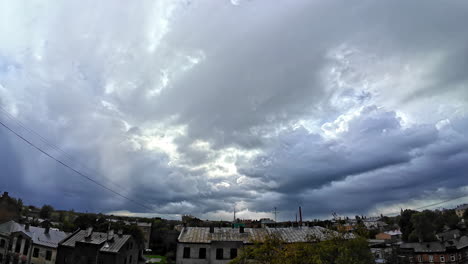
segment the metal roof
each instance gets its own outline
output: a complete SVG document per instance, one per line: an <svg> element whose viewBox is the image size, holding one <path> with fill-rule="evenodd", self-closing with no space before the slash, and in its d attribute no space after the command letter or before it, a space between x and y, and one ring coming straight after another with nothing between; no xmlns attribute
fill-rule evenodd
<svg viewBox="0 0 468 264"><path fill-rule="evenodd" d="M128 240L132 236L128 235L122 235L121 238L118 234L114 234L112 240L107 241L107 244L105 244L107 237L107 233L97 232L92 232L91 239L86 239L87 230L81 230L71 235L60 243L60 245L71 247L75 247L76 242L89 243L98 245L103 244L99 251L104 252L110 252L114 253L118 252L121 248Z"/></svg>
<svg viewBox="0 0 468 264"><path fill-rule="evenodd" d="M10 221L0 225L0 233L4 234L4 235L8 236L12 233L17 232L21 232L30 237L34 244L40 245L53 248L57 248L59 242L64 239L67 235L66 233L61 231L50 229L46 235L45 228L30 226L28 230L25 229L25 225L17 223L14 221Z"/></svg>
<svg viewBox="0 0 468 264"><path fill-rule="evenodd" d="M267 236L274 235L288 243L301 242L306 242L313 238L324 240L332 236L337 234L336 232L322 227L315 226L313 227L299 227L277 228L245 228L244 233L240 233L239 228L231 228L227 227L221 228L214 228L214 233L209 232L210 227L185 227L179 236L178 241L181 243L210 243L214 241L234 241L246 243L251 243L255 241L263 241Z"/></svg>
<svg viewBox="0 0 468 264"><path fill-rule="evenodd" d="M463 236L458 239L454 239L442 242L438 241L433 242L411 243L402 243L399 248L406 249L413 249L415 253L416 252L445 252L447 248L454 247L458 249L460 249L468 247L468 238L467 236Z"/></svg>

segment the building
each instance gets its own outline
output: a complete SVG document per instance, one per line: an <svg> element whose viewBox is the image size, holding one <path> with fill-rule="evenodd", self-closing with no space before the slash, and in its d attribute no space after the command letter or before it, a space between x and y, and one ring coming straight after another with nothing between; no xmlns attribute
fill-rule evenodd
<svg viewBox="0 0 468 264"><path fill-rule="evenodd" d="M371 239L368 240L368 241L371 252L374 257L375 263L394 263L394 252L397 250L394 250L395 246L387 240Z"/></svg>
<svg viewBox="0 0 468 264"><path fill-rule="evenodd" d="M98 232L93 232L93 228L89 228L86 230L79 230L73 233L59 243L56 264L63 264L134 264L138 262L140 248L132 236L123 234L119 231L117 235L111 230L106 233Z"/></svg>
<svg viewBox="0 0 468 264"><path fill-rule="evenodd" d="M147 249L151 246L149 245L150 243L151 237L152 225L151 223L139 222L136 225L142 232L144 239L144 245L145 249Z"/></svg>
<svg viewBox="0 0 468 264"><path fill-rule="evenodd" d="M447 241L461 237L461 233L460 230L456 229L452 229L454 230L449 230L436 234L436 238L440 241Z"/></svg>
<svg viewBox="0 0 468 264"><path fill-rule="evenodd" d="M237 228L227 227L184 227L179 235L177 247L176 260L176 264L226 264L237 256L244 246L252 244L255 241L261 241L271 235L275 235L288 243L308 242L311 237L323 240L333 234L333 231L320 227L304 227L270 228L247 228L241 227Z"/></svg>
<svg viewBox="0 0 468 264"><path fill-rule="evenodd" d="M434 264L438 264L442 263L447 264L468 264L468 236L462 236L452 240L430 242L412 243L402 243L400 246L400 254L405 258L403 263Z"/></svg>
<svg viewBox="0 0 468 264"><path fill-rule="evenodd" d="M5 264L17 263L46 264L51 264L55 263L57 252L58 243L66 237L66 233L58 230L53 230L48 227L44 228L31 226L28 224L22 225L10 220L9 222L0 225L0 263Z"/></svg>
<svg viewBox="0 0 468 264"><path fill-rule="evenodd" d="M363 219L363 223L366 228L370 230L383 230L387 225L385 222L374 219Z"/></svg>
<svg viewBox="0 0 468 264"><path fill-rule="evenodd" d="M375 236L375 239L380 240L389 240L396 241L400 239L402 234L400 230L392 230L394 231L390 231L379 233Z"/></svg>
<svg viewBox="0 0 468 264"><path fill-rule="evenodd" d="M462 204L464 205L460 205L455 208L455 211L458 217L463 217L463 215L468 208L468 204Z"/></svg>

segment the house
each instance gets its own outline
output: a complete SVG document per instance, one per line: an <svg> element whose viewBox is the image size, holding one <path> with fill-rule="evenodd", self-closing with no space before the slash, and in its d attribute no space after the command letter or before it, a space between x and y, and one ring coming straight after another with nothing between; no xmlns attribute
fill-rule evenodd
<svg viewBox="0 0 468 264"><path fill-rule="evenodd" d="M60 242L58 248L58 252L56 262L58 264L115 264L131 264L138 263L139 253L140 250L136 242L133 237L129 235L124 235L120 230L117 235L110 229L107 233L97 232L93 232L93 228L89 228L86 230L78 230L73 233Z"/></svg>
<svg viewBox="0 0 468 264"><path fill-rule="evenodd" d="M392 231L382 232L375 235L375 239L380 240L390 240L395 241L399 239L400 239L402 234L400 230L394 230Z"/></svg>
<svg viewBox="0 0 468 264"><path fill-rule="evenodd" d="M368 241L371 252L374 257L375 261L376 264L379 263L392 263L393 258L394 254L394 244L388 243L389 241L388 240L370 239Z"/></svg>
<svg viewBox="0 0 468 264"><path fill-rule="evenodd" d="M375 229L381 230L387 226L387 224L385 222L374 219L364 219L363 222L364 226L368 229L370 230Z"/></svg>
<svg viewBox="0 0 468 264"><path fill-rule="evenodd" d="M461 235L461 234L460 230L456 229L452 229L454 230L449 230L436 234L436 238L440 241L446 241L459 238Z"/></svg>
<svg viewBox="0 0 468 264"><path fill-rule="evenodd" d="M468 204L462 204L464 205L460 205L455 208L455 212L457 215L457 216L461 218L465 212L468 208Z"/></svg>
<svg viewBox="0 0 468 264"><path fill-rule="evenodd" d="M10 221L0 225L0 263L5 264L16 263L47 264L51 264L55 263L57 252L58 243L66 237L66 233L58 230L53 230L48 227L44 228L31 226L28 224L23 225L12 221Z"/></svg>
<svg viewBox="0 0 468 264"><path fill-rule="evenodd" d="M147 248L148 250L151 237L152 225L151 223L139 222L136 225L142 232L144 239L144 246L146 250Z"/></svg>
<svg viewBox="0 0 468 264"><path fill-rule="evenodd" d="M463 236L458 238L445 241L424 242L418 243L402 243L400 246L400 255L404 256L405 262L403 263L437 264L441 263L456 264L464 264L468 263L468 236Z"/></svg>
<svg viewBox="0 0 468 264"><path fill-rule="evenodd" d="M274 228L247 228L241 227L237 228L229 227L184 227L178 238L176 261L177 264L225 264L237 257L244 246L252 244L255 241L261 241L271 235L275 235L288 243L308 242L312 238L324 240L330 237L335 232L321 227L309 227L304 226L300 227Z"/></svg>

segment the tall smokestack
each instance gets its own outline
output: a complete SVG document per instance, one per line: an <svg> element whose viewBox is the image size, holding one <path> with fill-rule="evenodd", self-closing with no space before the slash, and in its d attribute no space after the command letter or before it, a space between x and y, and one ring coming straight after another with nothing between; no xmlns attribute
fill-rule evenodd
<svg viewBox="0 0 468 264"><path fill-rule="evenodd" d="M303 222L302 215L302 210L300 205L299 207L299 220L300 218L299 226L302 226L302 220Z"/></svg>

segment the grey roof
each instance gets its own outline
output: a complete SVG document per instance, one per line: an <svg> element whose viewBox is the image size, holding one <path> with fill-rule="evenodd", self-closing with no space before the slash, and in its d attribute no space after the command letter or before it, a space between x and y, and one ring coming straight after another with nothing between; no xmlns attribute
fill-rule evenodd
<svg viewBox="0 0 468 264"><path fill-rule="evenodd" d="M463 237L442 242L438 241L434 242L412 243L402 243L399 248L406 249L413 249L415 253L416 252L445 252L447 248L454 247L458 249L460 249L468 247L468 237L466 236L461 236Z"/></svg>
<svg viewBox="0 0 468 264"><path fill-rule="evenodd" d="M448 240L460 237L461 231L457 229L452 229L454 230L451 230L443 232L436 234L436 237L440 240Z"/></svg>
<svg viewBox="0 0 468 264"><path fill-rule="evenodd" d="M113 234L113 239L107 242L108 248L105 243L107 239L107 233L97 232L92 232L91 239L87 240L85 239L87 232L86 230L81 230L72 234L60 243L60 245L71 247L75 247L76 242L90 243L99 245L102 244L100 251L103 252L110 252L117 253L121 248L128 240L132 236L128 235L122 235L121 237L117 234Z"/></svg>
<svg viewBox="0 0 468 264"><path fill-rule="evenodd" d="M25 225L17 223L14 221L10 221L0 225L0 233L4 235L8 236L12 233L17 232L21 232L28 236L32 239L34 245L35 244L53 248L57 248L59 242L64 239L67 235L66 233L61 231L50 229L48 234L45 233L45 228L29 226L29 230L25 230Z"/></svg>
<svg viewBox="0 0 468 264"><path fill-rule="evenodd" d="M457 210L463 210L468 209L468 204L462 204L464 205L460 205L455 208Z"/></svg>
<svg viewBox="0 0 468 264"><path fill-rule="evenodd" d="M445 252L446 249L442 242L430 242L420 243L414 242L416 243L402 243L399 248L406 249L413 249L415 253L416 252Z"/></svg>
<svg viewBox="0 0 468 264"><path fill-rule="evenodd" d="M136 225L140 227L150 227L153 225L151 223L141 222L137 222Z"/></svg>
<svg viewBox="0 0 468 264"><path fill-rule="evenodd" d="M277 228L245 228L244 233L240 233L238 228L232 228L228 227L224 228L214 228L214 233L209 233L209 227L185 227L179 236L178 241L181 243L210 243L214 241L234 241L246 243L251 243L254 241L262 241L270 235L275 235L286 242L290 243L299 242L306 242L310 240L310 238L316 238L323 240L338 233L322 227L314 226L316 227L299 227Z"/></svg>

